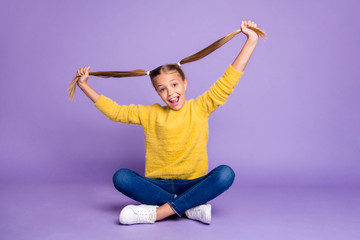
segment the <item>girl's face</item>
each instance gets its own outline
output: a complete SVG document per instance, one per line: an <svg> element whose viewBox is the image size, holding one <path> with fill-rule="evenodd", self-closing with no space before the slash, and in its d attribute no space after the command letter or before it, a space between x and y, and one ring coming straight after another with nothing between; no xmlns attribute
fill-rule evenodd
<svg viewBox="0 0 360 240"><path fill-rule="evenodd" d="M174 110L178 110L182 108L185 102L185 93L187 86L187 81L185 78L183 81L180 75L176 70L170 72L159 74L154 80L154 85L157 92L161 99L166 103L168 107Z"/></svg>

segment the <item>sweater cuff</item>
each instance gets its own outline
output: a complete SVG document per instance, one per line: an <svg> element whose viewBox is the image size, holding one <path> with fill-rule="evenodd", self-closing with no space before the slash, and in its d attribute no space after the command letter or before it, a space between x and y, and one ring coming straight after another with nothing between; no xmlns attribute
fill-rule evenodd
<svg viewBox="0 0 360 240"><path fill-rule="evenodd" d="M230 64L226 71L227 72L232 76L235 78L236 78L240 79L242 76L244 72L240 72L235 69L232 65L233 64Z"/></svg>
<svg viewBox="0 0 360 240"><path fill-rule="evenodd" d="M94 106L100 110L104 108L109 99L103 95L100 95L100 96L96 102L95 101Z"/></svg>
<svg viewBox="0 0 360 240"><path fill-rule="evenodd" d="M230 64L226 70L223 75L223 79L222 81L227 85L235 87L238 83L243 74L243 72L240 72L238 71Z"/></svg>

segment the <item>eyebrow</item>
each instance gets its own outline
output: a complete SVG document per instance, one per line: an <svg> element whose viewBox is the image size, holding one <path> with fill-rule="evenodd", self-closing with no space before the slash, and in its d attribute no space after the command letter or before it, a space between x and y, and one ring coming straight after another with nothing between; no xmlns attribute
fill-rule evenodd
<svg viewBox="0 0 360 240"><path fill-rule="evenodd" d="M163 85L160 84L156 86L158 87L157 88L161 87ZM177 79L174 79L170 80L170 82L173 81L177 81Z"/></svg>

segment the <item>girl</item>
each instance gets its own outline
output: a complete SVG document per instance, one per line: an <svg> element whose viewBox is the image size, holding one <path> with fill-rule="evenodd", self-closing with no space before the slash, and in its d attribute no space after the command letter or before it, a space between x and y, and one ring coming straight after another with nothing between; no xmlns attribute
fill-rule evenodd
<svg viewBox="0 0 360 240"><path fill-rule="evenodd" d="M206 148L208 135L208 116L218 107L224 104L238 82L258 42L258 35L263 36L263 32L259 29L255 23L250 21L241 21L241 29L237 33L242 32L247 36L247 40L239 54L223 75L207 92L195 99L186 100L187 80L181 68L181 64L200 59L219 47L207 48L197 53L201 55L189 60L184 59L177 64L171 64L163 65L151 71L137 70L129 72L89 72L90 67L80 68L77 72L77 78L73 80L88 97L93 101L95 106L110 119L117 122L143 125L145 136L146 163L145 177L129 169L120 169L113 175L113 181L115 188L125 195L141 203L139 206L129 205L122 209L119 218L120 224L153 223L175 214L181 217L184 213L188 218L200 221L207 224L211 223L211 205L206 203L225 191L232 185L235 175L230 166L222 165L208 173L208 161ZM119 105L103 95L100 95L86 83L90 75L111 77L138 76L148 74L156 91L167 106L162 106L155 104L147 106L137 105Z"/></svg>

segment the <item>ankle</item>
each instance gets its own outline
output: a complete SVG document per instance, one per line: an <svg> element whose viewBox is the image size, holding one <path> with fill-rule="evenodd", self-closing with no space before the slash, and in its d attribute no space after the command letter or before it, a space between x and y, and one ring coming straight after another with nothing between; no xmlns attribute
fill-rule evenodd
<svg viewBox="0 0 360 240"><path fill-rule="evenodd" d="M175 214L175 212L170 206L168 203L165 203L165 204L161 206L156 209L156 221L159 221L165 219L165 218Z"/></svg>

